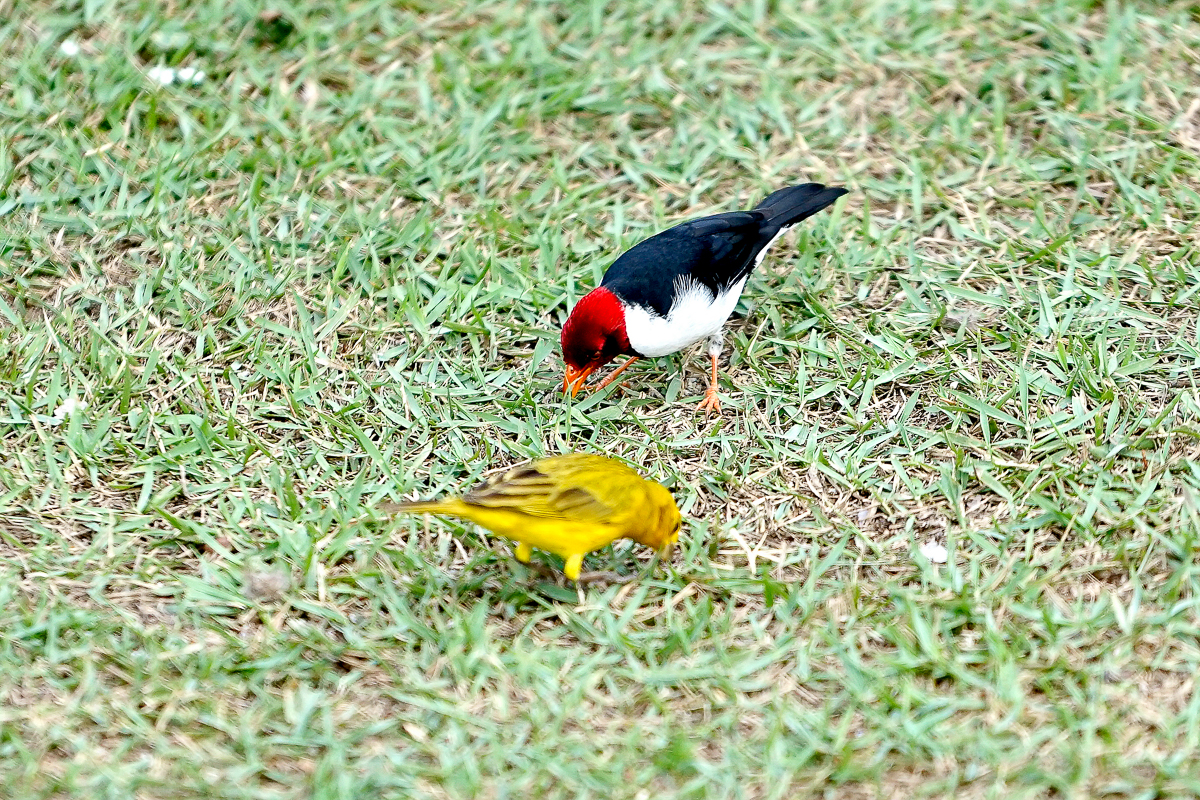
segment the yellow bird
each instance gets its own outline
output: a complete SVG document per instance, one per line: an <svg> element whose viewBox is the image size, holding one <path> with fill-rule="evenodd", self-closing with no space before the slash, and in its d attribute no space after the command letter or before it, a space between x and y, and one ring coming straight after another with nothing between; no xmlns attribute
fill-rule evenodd
<svg viewBox="0 0 1200 800"><path fill-rule="evenodd" d="M468 491L462 498L381 504L380 511L442 514L466 519L517 543L515 554L518 561L529 562L534 547L565 558L564 573L572 581L578 581L584 555L621 538L628 538L668 555L677 540L682 519L676 504L666 487L642 477L632 469L613 459L593 454L571 454L546 458L511 469Z"/></svg>

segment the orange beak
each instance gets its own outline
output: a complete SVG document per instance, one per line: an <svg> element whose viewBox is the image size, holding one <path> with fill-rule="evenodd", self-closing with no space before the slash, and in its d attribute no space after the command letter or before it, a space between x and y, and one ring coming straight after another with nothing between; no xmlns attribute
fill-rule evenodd
<svg viewBox="0 0 1200 800"><path fill-rule="evenodd" d="M575 397L583 385L587 377L599 366L595 364L589 364L581 368L577 368L568 364L566 367L566 372L563 383L563 392L570 392L571 396Z"/></svg>

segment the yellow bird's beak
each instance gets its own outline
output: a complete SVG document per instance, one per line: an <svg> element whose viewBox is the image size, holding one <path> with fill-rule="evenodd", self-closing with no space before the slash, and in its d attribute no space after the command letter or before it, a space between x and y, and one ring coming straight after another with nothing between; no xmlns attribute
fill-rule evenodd
<svg viewBox="0 0 1200 800"><path fill-rule="evenodd" d="M583 385L586 379L596 368L595 364L590 364L582 368L577 368L571 365L566 365L566 372L563 383L563 392L569 392L573 398L575 397Z"/></svg>

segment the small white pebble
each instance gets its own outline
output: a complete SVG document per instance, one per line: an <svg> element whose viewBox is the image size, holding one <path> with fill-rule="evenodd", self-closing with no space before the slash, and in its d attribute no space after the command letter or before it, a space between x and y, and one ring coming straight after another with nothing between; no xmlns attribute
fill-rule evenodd
<svg viewBox="0 0 1200 800"><path fill-rule="evenodd" d="M169 85L175 81L176 77L176 71L172 68L161 66L150 67L146 75L152 80L164 86Z"/></svg>
<svg viewBox="0 0 1200 800"><path fill-rule="evenodd" d="M922 544L919 549L920 553L928 560L932 563L943 564L947 562L948 558L948 552L945 546L932 539Z"/></svg>
<svg viewBox="0 0 1200 800"><path fill-rule="evenodd" d="M66 56L71 57L78 55L80 51L80 47L79 44L72 40L65 40L61 42L59 49L62 54Z"/></svg>
<svg viewBox="0 0 1200 800"><path fill-rule="evenodd" d="M53 424L60 424L69 416L78 411L82 411L86 409L88 405L87 401L79 400L73 397L68 397L57 407L53 413Z"/></svg>
<svg viewBox="0 0 1200 800"><path fill-rule="evenodd" d="M176 72L176 76L180 82L186 82L197 85L203 82L206 78L206 74L203 70L199 70L191 67L183 67Z"/></svg>

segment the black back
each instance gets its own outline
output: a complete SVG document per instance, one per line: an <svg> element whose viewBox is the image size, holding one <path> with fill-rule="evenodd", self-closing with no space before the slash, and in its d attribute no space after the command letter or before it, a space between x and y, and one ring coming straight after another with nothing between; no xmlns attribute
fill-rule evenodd
<svg viewBox="0 0 1200 800"><path fill-rule="evenodd" d="M608 269L601 284L626 302L650 309L661 316L666 316L676 293L676 281L685 276L707 287L715 296L748 275L755 265L755 258L783 228L787 228L825 208L846 192L843 188L810 183L785 188L772 193L752 211L720 213L683 223L647 239L620 256Z"/></svg>

